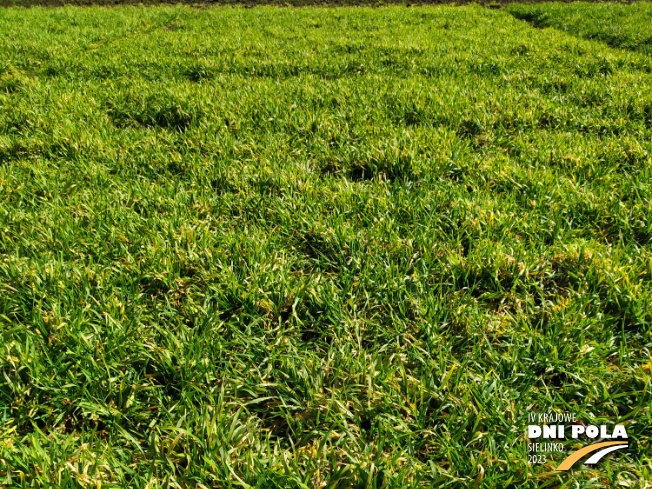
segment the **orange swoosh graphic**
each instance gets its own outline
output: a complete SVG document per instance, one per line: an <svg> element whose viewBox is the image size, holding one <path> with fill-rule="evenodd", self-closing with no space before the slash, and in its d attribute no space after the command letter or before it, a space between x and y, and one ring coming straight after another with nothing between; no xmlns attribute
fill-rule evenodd
<svg viewBox="0 0 652 489"><path fill-rule="evenodd" d="M622 441L618 441L614 442L606 442L594 444L585 447L575 452L566 458L555 470L560 471L568 470L581 458L589 453L590 453L604 447L621 444L621 445L625 443Z"/></svg>

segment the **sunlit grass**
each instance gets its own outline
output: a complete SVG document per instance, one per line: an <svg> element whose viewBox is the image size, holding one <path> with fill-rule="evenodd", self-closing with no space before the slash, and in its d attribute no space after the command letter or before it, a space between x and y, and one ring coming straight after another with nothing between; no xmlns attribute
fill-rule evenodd
<svg viewBox="0 0 652 489"><path fill-rule="evenodd" d="M540 487L643 486L649 478L652 193L652 57L549 29L537 29L503 11L469 7L327 9L127 8L0 9L0 373L0 485L26 487ZM596 467L555 474L558 458L542 466L528 466L524 435L528 411L554 409L576 412L581 419L625 420L634 446Z"/></svg>

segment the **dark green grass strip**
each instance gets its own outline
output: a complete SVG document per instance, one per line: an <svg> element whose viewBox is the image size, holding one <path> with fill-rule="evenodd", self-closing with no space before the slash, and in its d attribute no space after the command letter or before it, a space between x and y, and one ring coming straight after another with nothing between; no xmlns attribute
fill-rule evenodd
<svg viewBox="0 0 652 489"><path fill-rule="evenodd" d="M576 2L572 3L521 4L517 3L510 4L506 9L517 18L526 21L539 28L552 27L586 39L601 41L613 47L652 54L652 34L649 29L652 24L652 4L648 2L639 2L628 4L613 2L597 3Z"/></svg>

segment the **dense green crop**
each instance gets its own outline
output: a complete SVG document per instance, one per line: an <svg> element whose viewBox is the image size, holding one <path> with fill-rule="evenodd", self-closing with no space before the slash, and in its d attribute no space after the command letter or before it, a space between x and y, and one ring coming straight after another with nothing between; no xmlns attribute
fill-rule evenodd
<svg viewBox="0 0 652 489"><path fill-rule="evenodd" d="M644 484L652 478L649 454L652 302L652 58L550 29L537 29L503 11L473 7L330 9L126 8L5 9L0 16L0 486L43 487L588 487ZM543 465L528 465L524 434L528 411L575 411L583 420L625 421L633 446L592 468L578 466L573 473L554 473L559 457Z"/></svg>
<svg viewBox="0 0 652 489"><path fill-rule="evenodd" d="M538 27L553 27L587 39L598 40L606 43L610 46L652 54L652 2L640 2L632 4L614 3L596 3L574 2L572 3L520 4L516 3L508 5L507 9L516 17L530 22Z"/></svg>

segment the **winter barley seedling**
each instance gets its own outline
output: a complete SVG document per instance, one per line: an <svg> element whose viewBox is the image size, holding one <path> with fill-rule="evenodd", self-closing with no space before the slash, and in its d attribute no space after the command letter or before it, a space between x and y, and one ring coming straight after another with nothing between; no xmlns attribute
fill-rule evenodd
<svg viewBox="0 0 652 489"><path fill-rule="evenodd" d="M652 59L642 50L620 49L554 29L538 29L504 11L478 7L250 9L169 7L0 9L0 364L0 484L9 487L584 487L625 485L643 487L652 476L649 457L652 234ZM559 459L530 466L524 438L528 411L576 412L579 418L625 422L633 447L596 466L554 473ZM598 15L602 6L582 6L582 13ZM643 25L631 23L631 31L643 37ZM645 7L617 6L625 13Z"/></svg>

